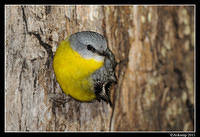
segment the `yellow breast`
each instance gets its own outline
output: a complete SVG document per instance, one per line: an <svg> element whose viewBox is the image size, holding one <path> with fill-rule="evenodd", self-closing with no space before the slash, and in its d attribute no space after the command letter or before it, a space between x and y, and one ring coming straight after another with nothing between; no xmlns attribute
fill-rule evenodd
<svg viewBox="0 0 200 137"><path fill-rule="evenodd" d="M94 93L93 85L91 77L91 74L98 69L103 65L103 62L100 62L93 59L85 59L82 57L75 51L71 48L69 41L65 40L60 43L60 44L56 51L53 62L53 66L56 77L56 78L62 89L66 94L68 94L74 98L81 101L90 101L96 98L95 94Z"/></svg>

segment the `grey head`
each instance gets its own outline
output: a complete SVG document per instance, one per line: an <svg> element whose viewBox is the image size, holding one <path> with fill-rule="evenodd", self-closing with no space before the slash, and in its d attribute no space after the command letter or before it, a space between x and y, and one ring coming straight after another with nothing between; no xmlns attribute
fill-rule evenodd
<svg viewBox="0 0 200 137"><path fill-rule="evenodd" d="M87 59L96 59L98 61L103 61L104 59L104 52L106 51L107 47L107 43L105 38L100 34L95 32L89 31L81 31L83 32L78 32L74 34L72 34L69 38L70 44L73 50L77 51L81 56Z"/></svg>
<svg viewBox="0 0 200 137"><path fill-rule="evenodd" d="M110 88L112 84L117 82L116 76L115 75L115 71L116 63L114 55L108 47L107 44L106 39L100 34L95 32L89 31L83 31L71 35L69 39L72 49L78 52L82 57L90 59L90 58L95 59L99 61L103 61L105 63L104 64L101 68L97 70L92 74L92 78L94 86L94 91L98 101L103 100L112 105L110 98Z"/></svg>

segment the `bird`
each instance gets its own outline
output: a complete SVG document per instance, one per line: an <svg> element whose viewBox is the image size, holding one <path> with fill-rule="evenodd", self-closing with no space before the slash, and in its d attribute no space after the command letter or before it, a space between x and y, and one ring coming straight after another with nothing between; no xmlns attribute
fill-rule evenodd
<svg viewBox="0 0 200 137"><path fill-rule="evenodd" d="M112 105L110 97L110 88L113 83L117 84L117 78L115 73L115 69L117 64L115 60L115 56L109 48L106 40L104 36L96 32L92 31L80 31L82 32L77 32L73 34L61 41L55 53L53 60L53 67L57 82L58 82L61 88L65 94L70 96L76 100L83 102L90 102L96 99L96 100L100 101L102 100Z"/></svg>

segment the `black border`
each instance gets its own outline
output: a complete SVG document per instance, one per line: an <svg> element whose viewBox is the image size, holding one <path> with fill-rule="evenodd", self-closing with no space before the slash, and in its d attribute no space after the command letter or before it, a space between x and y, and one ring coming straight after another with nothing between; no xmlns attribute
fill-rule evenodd
<svg viewBox="0 0 200 137"><path fill-rule="evenodd" d="M200 108L197 98L199 97L199 93L197 91L200 91L199 86L197 83L199 81L199 77L198 66L200 65L199 56L199 51L198 47L199 33L199 27L197 22L199 13L200 13L198 0L176 0L164 1L156 0L152 1L148 0L142 0L144 1L138 0L133 1L131 0L126 0L126 3L122 3L121 4L119 0L103 1L95 1L91 2L85 1L76 0L72 1L58 1L50 0L46 1L44 0L30 1L26 1L26 3L22 3L22 1L7 0L3 5L1 3L1 8L4 18L2 21L4 25L5 14L4 7L6 5L13 5L17 4L21 5L26 4L34 4L40 5L47 4L51 5L52 4L57 4L62 5L60 4L81 5L86 5L90 4L94 5L98 4L103 5L125 5L129 4L134 5L160 5L158 4L165 5L172 5L176 4L180 5L184 4L188 5L189 4L194 4L196 8L196 16L195 20L196 28L196 42L195 40L196 46L195 45L196 54L196 58L195 56L196 62L196 66L195 71L196 69L196 76L195 74L196 81L193 82L197 84L196 85L196 108ZM29 134L30 135L55 136L55 135L62 136L93 136L109 136L107 135L116 136L120 135L123 136L154 136L170 136L170 137L174 135L174 137L181 135L187 135L191 134L192 136L190 137L195 137L196 131L198 132L199 132L199 125L197 116L199 115L198 111L197 110L199 109L196 109L196 130L195 132L182 132L184 131L176 132L172 131L172 132L168 131L158 132L154 131L150 132L119 132L61 132L27 132L5 132L5 126L4 128L5 122L5 118L4 120L5 115L4 110L5 105L4 102L4 96L5 94L1 95L0 95L2 99L0 99L1 109L2 109L0 114L1 118L1 126L0 135L18 136L25 135ZM4 52L5 50L3 45L3 48L3 50L1 45L0 57L3 68L4 71L0 71L4 74L1 75L2 77L4 75L4 80L0 80L5 82L5 62ZM3 33L2 34L2 39L4 39L5 32ZM4 84L3 83L4 90L5 90ZM0 93L4 93L4 91L3 91ZM0 40L3 42L5 41Z"/></svg>

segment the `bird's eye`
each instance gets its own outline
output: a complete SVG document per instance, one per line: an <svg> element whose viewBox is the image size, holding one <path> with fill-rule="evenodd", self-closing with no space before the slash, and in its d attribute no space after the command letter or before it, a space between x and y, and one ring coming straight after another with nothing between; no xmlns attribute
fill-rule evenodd
<svg viewBox="0 0 200 137"><path fill-rule="evenodd" d="M89 45L87 45L87 49L93 52L97 51L96 50L93 46Z"/></svg>

